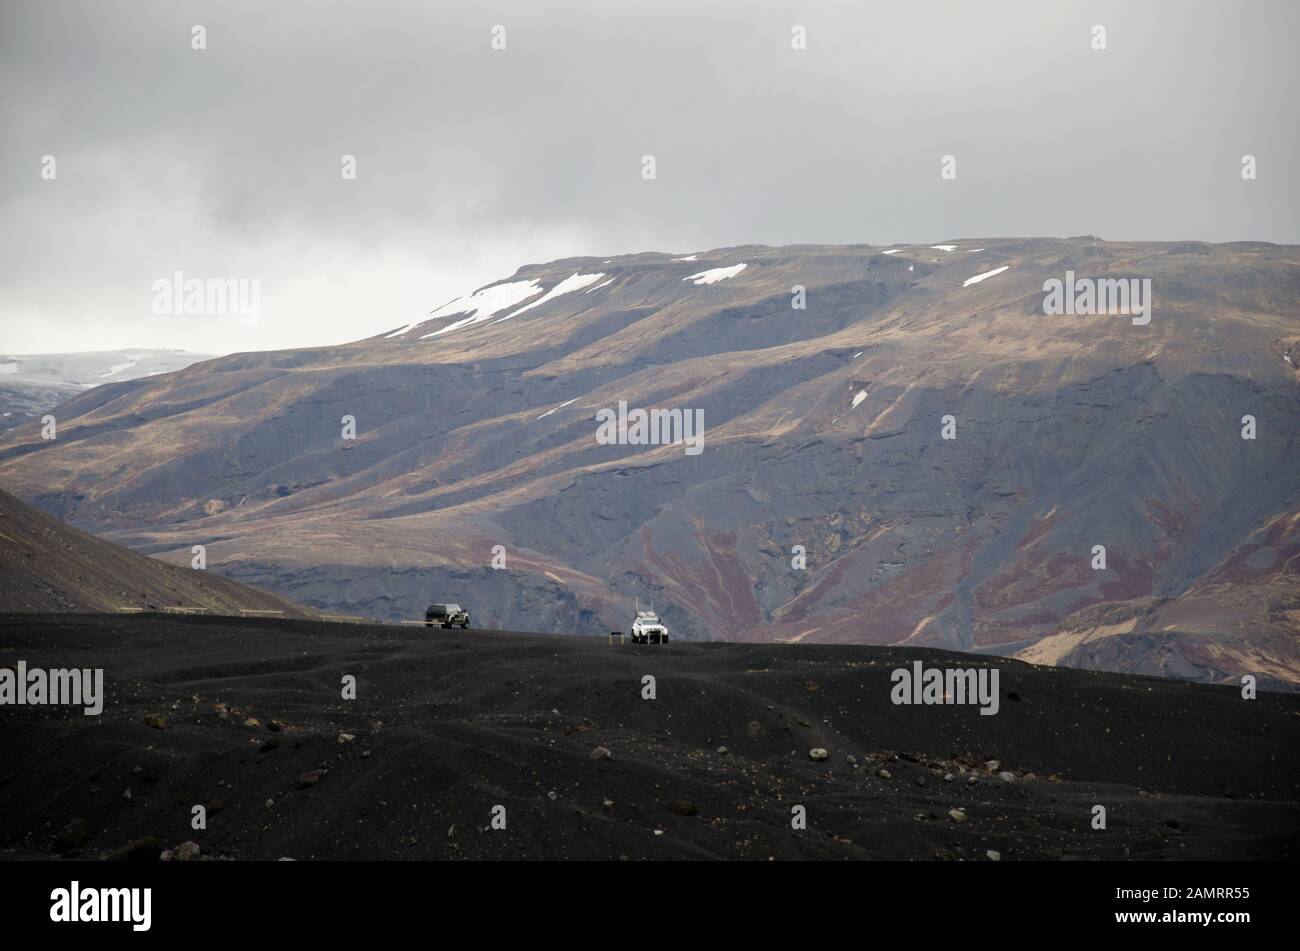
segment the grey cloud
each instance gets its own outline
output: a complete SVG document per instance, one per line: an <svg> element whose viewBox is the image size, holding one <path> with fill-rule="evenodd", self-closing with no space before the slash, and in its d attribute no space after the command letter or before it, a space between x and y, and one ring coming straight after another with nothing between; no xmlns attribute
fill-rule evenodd
<svg viewBox="0 0 1300 951"><path fill-rule="evenodd" d="M1296 241L1300 229L1293 40L1300 17L1294 2L988 3L873 4L697 2L613 3L167 3L6 5L0 30L0 243L0 325L8 348L58 350L69 329L91 344L251 349L352 339L392 326L533 259L753 243L934 241L957 236L1097 234L1115 238ZM262 276L279 315L253 331L159 320L148 313L147 282L180 266L190 273ZM1244 184L1238 170L1243 153L1259 157L1260 180ZM59 181L42 183L37 170L45 152L59 160ZM958 181L939 181L941 155L957 155ZM358 181L339 180L341 155L357 156ZM493 24L507 26L508 51L488 49ZM1107 26L1108 50L1088 48L1093 23ZM191 24L207 27L207 51L189 49ZM657 156L658 181L640 180L643 153ZM790 27L807 26L808 50L790 50Z"/></svg>

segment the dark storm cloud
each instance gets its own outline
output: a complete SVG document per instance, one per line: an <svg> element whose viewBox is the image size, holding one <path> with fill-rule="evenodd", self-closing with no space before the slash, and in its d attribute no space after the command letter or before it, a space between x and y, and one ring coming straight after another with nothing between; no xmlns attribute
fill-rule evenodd
<svg viewBox="0 0 1300 951"><path fill-rule="evenodd" d="M0 32L1 350L152 345L224 350L348 340L403 323L462 291L508 274L520 263L568 255L704 248L745 243L936 241L957 236L1098 234L1111 238L1296 241L1299 228L1293 39L1300 17L1293 2L999 3L445 3L7 3ZM261 277L270 317L254 328L151 314L149 282L177 268L196 275ZM1259 180L1241 181L1241 155L1258 157ZM957 181L939 180L942 155L957 156ZM656 156L658 180L641 181L641 155ZM58 159L57 181L39 179L43 154ZM356 155L357 181L340 180L342 155ZM191 25L207 28L207 50L190 49ZM807 27L807 51L791 50L792 25ZM1092 25L1107 27L1107 50L1090 48ZM507 50L489 48L493 25L506 26Z"/></svg>

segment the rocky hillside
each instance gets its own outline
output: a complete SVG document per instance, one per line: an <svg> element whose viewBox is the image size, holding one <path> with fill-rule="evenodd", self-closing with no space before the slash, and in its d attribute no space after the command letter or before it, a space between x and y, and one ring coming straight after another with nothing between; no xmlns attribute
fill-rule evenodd
<svg viewBox="0 0 1300 951"><path fill-rule="evenodd" d="M307 618L316 614L280 597L202 570L182 568L145 557L64 524L36 510L6 492L0 492L0 612L116 612L125 609L160 611L169 608L201 608L213 614L238 614L240 610L279 611L286 617Z"/></svg>
<svg viewBox="0 0 1300 951"><path fill-rule="evenodd" d="M0 439L0 482L48 511L149 553L186 562L191 544L206 543L212 568L320 607L390 619L416 616L430 600L460 600L484 626L594 632L628 626L633 597L649 598L680 637L917 645L997 652L1057 663L1219 680L1250 672L1278 682L1300 680L1300 400L1300 248L1265 244L1119 243L1083 238L957 240L931 246L759 247L567 260L525 267L504 281L437 308L424 321L342 347L233 355L156 377L91 390L60 406L57 441L28 424ZM1044 282L1084 278L1151 280L1150 323L1122 315L1044 314ZM703 413L701 446L601 443L597 415L626 406ZM1254 417L1255 439L1242 439L1244 416Z"/></svg>

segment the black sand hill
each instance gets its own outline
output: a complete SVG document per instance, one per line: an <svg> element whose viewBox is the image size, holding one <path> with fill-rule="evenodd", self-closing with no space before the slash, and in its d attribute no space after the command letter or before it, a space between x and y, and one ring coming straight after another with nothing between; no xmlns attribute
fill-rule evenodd
<svg viewBox="0 0 1300 951"><path fill-rule="evenodd" d="M107 699L100 718L66 708L0 707L0 849L8 859L57 854L94 860L144 838L146 857L192 839L204 858L557 859L797 858L914 859L1290 859L1300 843L1300 696L1267 693L1250 703L1230 688L1027 665L1016 661L892 647L728 644L608 645L603 639L221 618L76 615L10 615L0 618L0 664L104 667ZM976 706L893 706L890 671L918 659L937 666L1000 665L1000 712L981 717ZM357 700L343 701L339 682L348 673L357 677ZM206 804L208 829L191 830L191 808ZM506 807L507 829L489 831L494 805ZM1107 830L1089 828L1096 804L1107 807ZM795 805L807 809L807 830L790 828ZM641 699L646 674L656 677L657 699ZM829 752L824 763L809 758L814 747Z"/></svg>

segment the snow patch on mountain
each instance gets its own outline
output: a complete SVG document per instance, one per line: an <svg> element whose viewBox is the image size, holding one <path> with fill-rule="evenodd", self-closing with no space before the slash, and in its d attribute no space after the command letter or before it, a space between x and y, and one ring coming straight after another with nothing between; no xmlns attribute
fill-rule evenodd
<svg viewBox="0 0 1300 951"><path fill-rule="evenodd" d="M991 277L1006 271L1010 266L1004 266L970 277L964 281L963 286L964 287L979 283Z"/></svg>
<svg viewBox="0 0 1300 951"><path fill-rule="evenodd" d="M125 362L113 365L106 373L100 374L99 378L102 379L117 375L129 369L139 362L138 359L128 357Z"/></svg>
<svg viewBox="0 0 1300 951"><path fill-rule="evenodd" d="M725 267L710 269L685 277L682 281L691 281L697 285L709 285L728 279L736 275L746 268L748 264L742 263L729 267Z"/></svg>
<svg viewBox="0 0 1300 951"><path fill-rule="evenodd" d="M469 325L487 320L499 312L515 306L542 290L537 279L492 285L478 290L466 297L459 298L442 306L429 315L430 319L464 313L470 315L436 331L423 335L419 339L435 337Z"/></svg>
<svg viewBox="0 0 1300 951"><path fill-rule="evenodd" d="M500 318L496 322L503 322L550 301L562 295L586 288L598 281L606 275L602 272L591 274L582 274L576 273L565 279L556 285L542 297L512 313Z"/></svg>
<svg viewBox="0 0 1300 951"><path fill-rule="evenodd" d="M577 401L578 398L574 398L563 403L556 407L555 407L535 418L538 420L548 417L557 411L558 409L566 407Z"/></svg>

